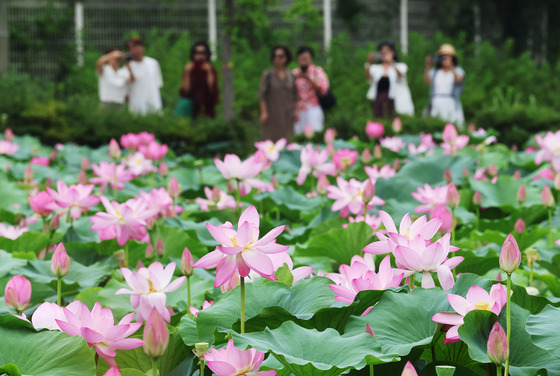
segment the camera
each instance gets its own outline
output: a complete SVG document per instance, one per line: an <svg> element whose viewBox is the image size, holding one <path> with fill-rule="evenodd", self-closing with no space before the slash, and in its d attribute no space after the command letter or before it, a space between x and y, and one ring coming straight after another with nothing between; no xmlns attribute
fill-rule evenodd
<svg viewBox="0 0 560 376"><path fill-rule="evenodd" d="M130 54L126 54L124 57L124 61L127 63L131 61L132 59L132 58Z"/></svg>
<svg viewBox="0 0 560 376"><path fill-rule="evenodd" d="M431 56L431 63L434 65L438 66L442 64L444 59L444 57L443 56L438 54L439 55L435 55Z"/></svg>
<svg viewBox="0 0 560 376"><path fill-rule="evenodd" d="M302 66L300 67L302 74L306 74L308 67L309 66Z"/></svg>

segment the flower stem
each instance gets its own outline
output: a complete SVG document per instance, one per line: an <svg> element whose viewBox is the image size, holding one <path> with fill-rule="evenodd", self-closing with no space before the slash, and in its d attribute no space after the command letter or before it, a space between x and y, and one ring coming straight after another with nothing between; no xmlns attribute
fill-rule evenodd
<svg viewBox="0 0 560 376"><path fill-rule="evenodd" d="M241 301L240 312L241 330L241 334L245 334L245 284L244 277L240 277L240 291Z"/></svg>
<svg viewBox="0 0 560 376"><path fill-rule="evenodd" d="M238 179L236 179L236 216L238 220L240 217L241 198L240 185L240 180Z"/></svg>
<svg viewBox="0 0 560 376"><path fill-rule="evenodd" d="M477 231L479 228L480 213L480 209L477 205L476 209L476 213L475 228Z"/></svg>
<svg viewBox="0 0 560 376"><path fill-rule="evenodd" d="M451 243L452 245L455 244L455 217L454 213L455 209L453 208L451 208ZM455 279L456 277L456 272L455 267L452 271L452 274ZM452 252L452 257L456 256L455 255L455 252Z"/></svg>
<svg viewBox="0 0 560 376"><path fill-rule="evenodd" d="M549 248L552 248L553 246L552 226L552 208L549 208L548 211L549 232Z"/></svg>
<svg viewBox="0 0 560 376"><path fill-rule="evenodd" d="M530 267L529 281L528 286L530 287L532 286L534 270L534 264L532 263L531 262Z"/></svg>
<svg viewBox="0 0 560 376"><path fill-rule="evenodd" d="M511 335L511 296L510 298L511 292L511 273L508 273L507 282L506 298L507 304L506 318L507 320L506 335L508 346L509 348L511 341L510 342ZM507 376L508 375L509 367L509 355L505 363L505 375Z"/></svg>
<svg viewBox="0 0 560 376"><path fill-rule="evenodd" d="M129 245L128 241L127 241L124 246L125 257L124 261L125 265L123 266L128 267L129 253Z"/></svg>
<svg viewBox="0 0 560 376"><path fill-rule="evenodd" d="M204 376L205 360L203 361L198 362L200 363L200 376Z"/></svg>
<svg viewBox="0 0 560 376"><path fill-rule="evenodd" d="M61 306L62 301L61 288L62 283L61 282L62 278L60 275L57 280L57 305L60 306Z"/></svg>
<svg viewBox="0 0 560 376"><path fill-rule="evenodd" d="M157 376L158 374L157 360L155 358L151 358L152 366L152 376Z"/></svg>
<svg viewBox="0 0 560 376"><path fill-rule="evenodd" d="M370 365L370 376L374 376L374 365L372 365L374 364Z"/></svg>
<svg viewBox="0 0 560 376"><path fill-rule="evenodd" d="M190 276L187 276L186 281L187 281L187 285L188 301L188 307L192 306L191 305L191 289L190 280Z"/></svg>
<svg viewBox="0 0 560 376"><path fill-rule="evenodd" d="M501 365L497 365L497 371L496 375L498 376L502 376L502 369Z"/></svg>

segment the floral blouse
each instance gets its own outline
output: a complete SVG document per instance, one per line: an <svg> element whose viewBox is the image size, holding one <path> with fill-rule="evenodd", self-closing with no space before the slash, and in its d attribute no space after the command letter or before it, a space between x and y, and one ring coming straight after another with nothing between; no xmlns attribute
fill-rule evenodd
<svg viewBox="0 0 560 376"><path fill-rule="evenodd" d="M299 110L303 111L310 107L314 107L319 105L317 93L315 91L312 84L303 78L297 78L296 83L298 90L300 99L299 106ZM307 75L318 85L320 90L319 94L324 95L327 93L330 87L328 78L322 67L310 65L307 70ZM295 77L298 77L301 73L301 69L296 67L292 72Z"/></svg>

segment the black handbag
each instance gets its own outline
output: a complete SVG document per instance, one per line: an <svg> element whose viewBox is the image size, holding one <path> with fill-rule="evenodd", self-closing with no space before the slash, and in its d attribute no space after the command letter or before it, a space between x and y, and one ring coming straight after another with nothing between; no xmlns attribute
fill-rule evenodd
<svg viewBox="0 0 560 376"><path fill-rule="evenodd" d="M330 89L328 91L325 95L319 96L318 95L318 100L320 105L323 110L328 110L335 106L336 104L336 98Z"/></svg>

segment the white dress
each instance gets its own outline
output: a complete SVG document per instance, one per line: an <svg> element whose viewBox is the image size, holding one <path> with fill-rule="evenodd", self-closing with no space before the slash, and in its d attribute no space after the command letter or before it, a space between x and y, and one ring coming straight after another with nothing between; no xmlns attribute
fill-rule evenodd
<svg viewBox="0 0 560 376"><path fill-rule="evenodd" d="M433 92L431 100L431 110L430 115L433 117L438 117L445 121L453 123L460 126L464 123L464 115L461 104L457 103L453 95L453 91L455 78L453 72L449 71L438 70L435 74L432 82L433 88Z"/></svg>
<svg viewBox="0 0 560 376"><path fill-rule="evenodd" d="M159 89L163 86L162 76L159 64L155 59L148 57L144 57L142 61L131 61L129 64L134 76L134 80L129 86L128 94L129 96L129 110L134 113L140 114L157 113L162 109L162 102ZM127 69L125 67L120 69Z"/></svg>

